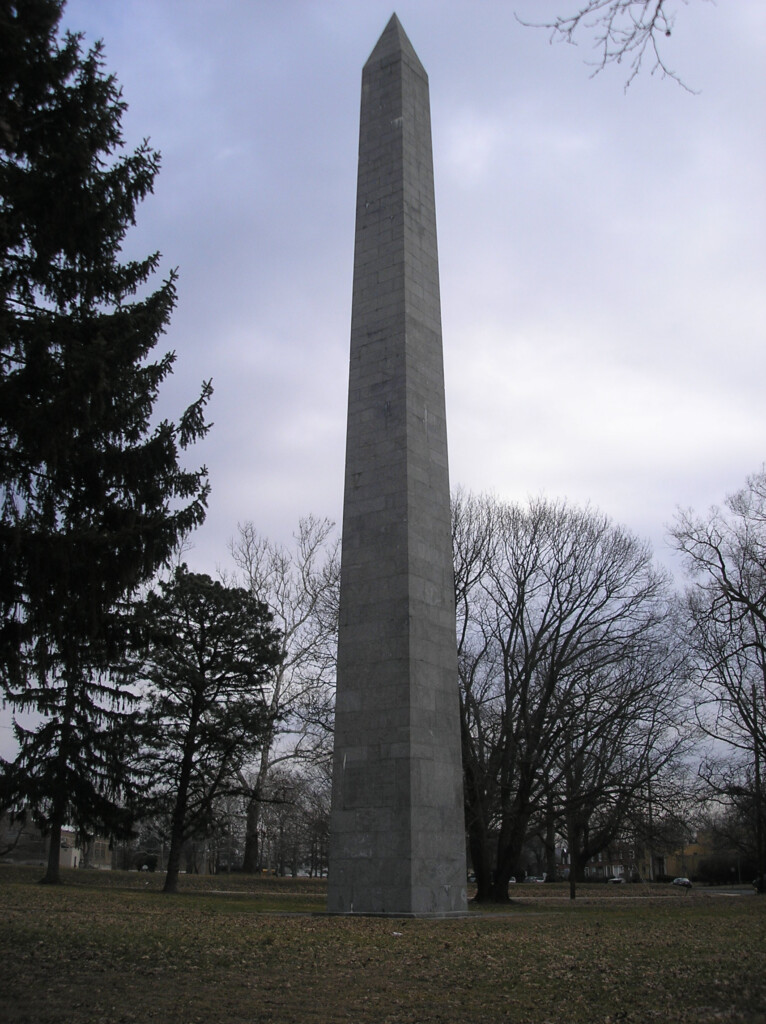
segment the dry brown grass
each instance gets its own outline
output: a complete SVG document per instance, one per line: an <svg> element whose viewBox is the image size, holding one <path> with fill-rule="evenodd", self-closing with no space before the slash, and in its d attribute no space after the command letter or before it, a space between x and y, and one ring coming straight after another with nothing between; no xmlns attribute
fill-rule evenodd
<svg viewBox="0 0 766 1024"><path fill-rule="evenodd" d="M572 906L559 886L517 887L512 904L502 913L473 912L467 919L442 921L322 917L323 883L312 880L253 879L237 876L182 880L182 893L171 898L158 893L161 877L135 874L72 872L63 888L40 887L29 870L0 866L0 1019L9 1024L160 1022L164 1024L390 1022L415 1024L507 1021L516 1024L597 1024L661 1022L766 1024L766 901L753 895L725 896L706 889L680 893L667 887L584 887Z"/></svg>

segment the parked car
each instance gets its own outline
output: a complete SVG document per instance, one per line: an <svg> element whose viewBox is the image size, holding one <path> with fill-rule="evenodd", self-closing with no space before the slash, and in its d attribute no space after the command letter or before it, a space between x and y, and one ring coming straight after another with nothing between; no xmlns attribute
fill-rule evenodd
<svg viewBox="0 0 766 1024"><path fill-rule="evenodd" d="M692 888L692 883L688 878L684 877L676 877L670 884L687 888Z"/></svg>
<svg viewBox="0 0 766 1024"><path fill-rule="evenodd" d="M611 877L607 879L607 882L611 884L625 884L625 878L621 876L617 876L615 877Z"/></svg>

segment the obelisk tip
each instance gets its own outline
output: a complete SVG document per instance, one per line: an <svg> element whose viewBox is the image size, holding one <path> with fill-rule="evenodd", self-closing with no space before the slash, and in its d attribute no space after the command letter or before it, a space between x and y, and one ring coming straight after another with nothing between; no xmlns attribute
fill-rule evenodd
<svg viewBox="0 0 766 1024"><path fill-rule="evenodd" d="M393 60L399 57L405 58L407 62L422 71L425 76L425 71L409 39L406 34L395 11L391 17L372 52L365 66L374 63Z"/></svg>

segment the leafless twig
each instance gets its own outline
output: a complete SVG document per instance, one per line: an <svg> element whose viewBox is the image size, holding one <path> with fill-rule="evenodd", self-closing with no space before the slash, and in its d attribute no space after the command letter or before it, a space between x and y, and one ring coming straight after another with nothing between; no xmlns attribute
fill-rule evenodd
<svg viewBox="0 0 766 1024"><path fill-rule="evenodd" d="M688 92L694 92L668 64L663 53L663 44L673 33L676 18L669 10L668 0L587 0L574 14L557 16L552 21L529 22L516 15L517 20L526 27L544 28L550 31L550 41L561 40L576 45L576 37L584 33L593 34L595 48L599 53L599 60L586 62L594 67L593 76L604 70L607 65L628 63L629 71L625 86L626 90L648 60L653 61L650 74L658 73L673 80ZM682 0L685 5L690 0Z"/></svg>

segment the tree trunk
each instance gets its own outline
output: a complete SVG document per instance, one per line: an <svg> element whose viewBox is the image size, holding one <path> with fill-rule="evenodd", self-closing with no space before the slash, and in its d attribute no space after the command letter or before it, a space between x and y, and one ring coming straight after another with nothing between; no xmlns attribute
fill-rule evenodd
<svg viewBox="0 0 766 1024"><path fill-rule="evenodd" d="M757 698L755 682L752 682L752 707L753 727L752 731L754 752L755 797L756 849L757 868L758 872L756 889L759 894L763 894L766 889L765 877L766 871L766 858L764 849L763 806L760 763L759 723ZM764 675L766 683L766 668L764 668Z"/></svg>
<svg viewBox="0 0 766 1024"><path fill-rule="evenodd" d="M242 868L243 872L254 874L259 870L259 843L258 828L260 820L260 801L269 770L269 758L274 736L274 729L272 725L265 733L257 775L247 807L245 846ZM278 690L275 690L271 706L274 711L275 702L278 698Z"/></svg>
<svg viewBox="0 0 766 1024"><path fill-rule="evenodd" d="M177 893L178 879L181 857L183 846L183 835L178 833L174 825L172 834L165 882L163 888L163 893Z"/></svg>
<svg viewBox="0 0 766 1024"><path fill-rule="evenodd" d="M569 852L569 892L570 900L576 900L576 882L584 879L584 865L581 854L580 832L574 814L570 812L566 817L567 844ZM569 798L570 785L568 785L567 794Z"/></svg>
<svg viewBox="0 0 766 1024"><path fill-rule="evenodd" d="M507 849L504 855L498 855L498 862L494 875L492 887L492 901L500 903L509 901L508 887L520 854L520 843L518 851L514 848L518 845L514 841L512 849Z"/></svg>
<svg viewBox="0 0 766 1024"><path fill-rule="evenodd" d="M260 802L259 793L256 788L249 800L247 807L245 844L242 866L242 872L250 874L257 874L259 867L259 836L258 832L260 816Z"/></svg>
<svg viewBox="0 0 766 1024"><path fill-rule="evenodd" d="M60 869L60 860L61 838L63 822L63 813L56 809L52 815L49 835L47 868L44 877L40 880L42 884L61 884Z"/></svg>
<svg viewBox="0 0 766 1024"><path fill-rule="evenodd" d="M501 867L499 866L495 873L492 886L492 897L493 902L500 903L508 902L510 898L508 891L509 882L513 872L510 861L507 866Z"/></svg>
<svg viewBox="0 0 766 1024"><path fill-rule="evenodd" d="M171 820L171 840L166 877L163 889L164 893L177 893L178 877L185 834L188 794L193 762L195 741L199 716L195 713L191 720L184 747L184 752L179 777L178 790Z"/></svg>
<svg viewBox="0 0 766 1024"><path fill-rule="evenodd" d="M277 836L278 842L276 862L276 874L280 877L286 877L286 857L284 824L280 823Z"/></svg>
<svg viewBox="0 0 766 1024"><path fill-rule="evenodd" d="M552 882L556 880L556 859L555 826L552 794L549 788L546 803L546 832L545 843L546 865L546 880Z"/></svg>
<svg viewBox="0 0 766 1024"><path fill-rule="evenodd" d="M585 882L585 868L587 861L587 854L584 848L578 840L577 834L573 831L572 835L569 839L570 861L570 899L575 899L575 892L576 882Z"/></svg>
<svg viewBox="0 0 766 1024"><path fill-rule="evenodd" d="M527 832L529 817L529 812L519 813L517 801L514 807L504 820L498 840L497 862L492 890L492 899L496 902L505 902L509 901L508 888L510 878L518 871L522 850Z"/></svg>
<svg viewBox="0 0 766 1024"><path fill-rule="evenodd" d="M483 824L477 817L475 812L471 811L466 815L468 823L468 834L470 857L476 879L477 889L475 899L478 903L492 900L492 853L490 841L486 834Z"/></svg>
<svg viewBox="0 0 766 1024"><path fill-rule="evenodd" d="M61 725L61 733L56 757L55 786L50 818L47 868L41 884L61 884L60 869L60 856L62 831L65 821L67 802L66 784L69 742L71 734L71 722L74 705L74 686L68 674L66 685L66 696Z"/></svg>

